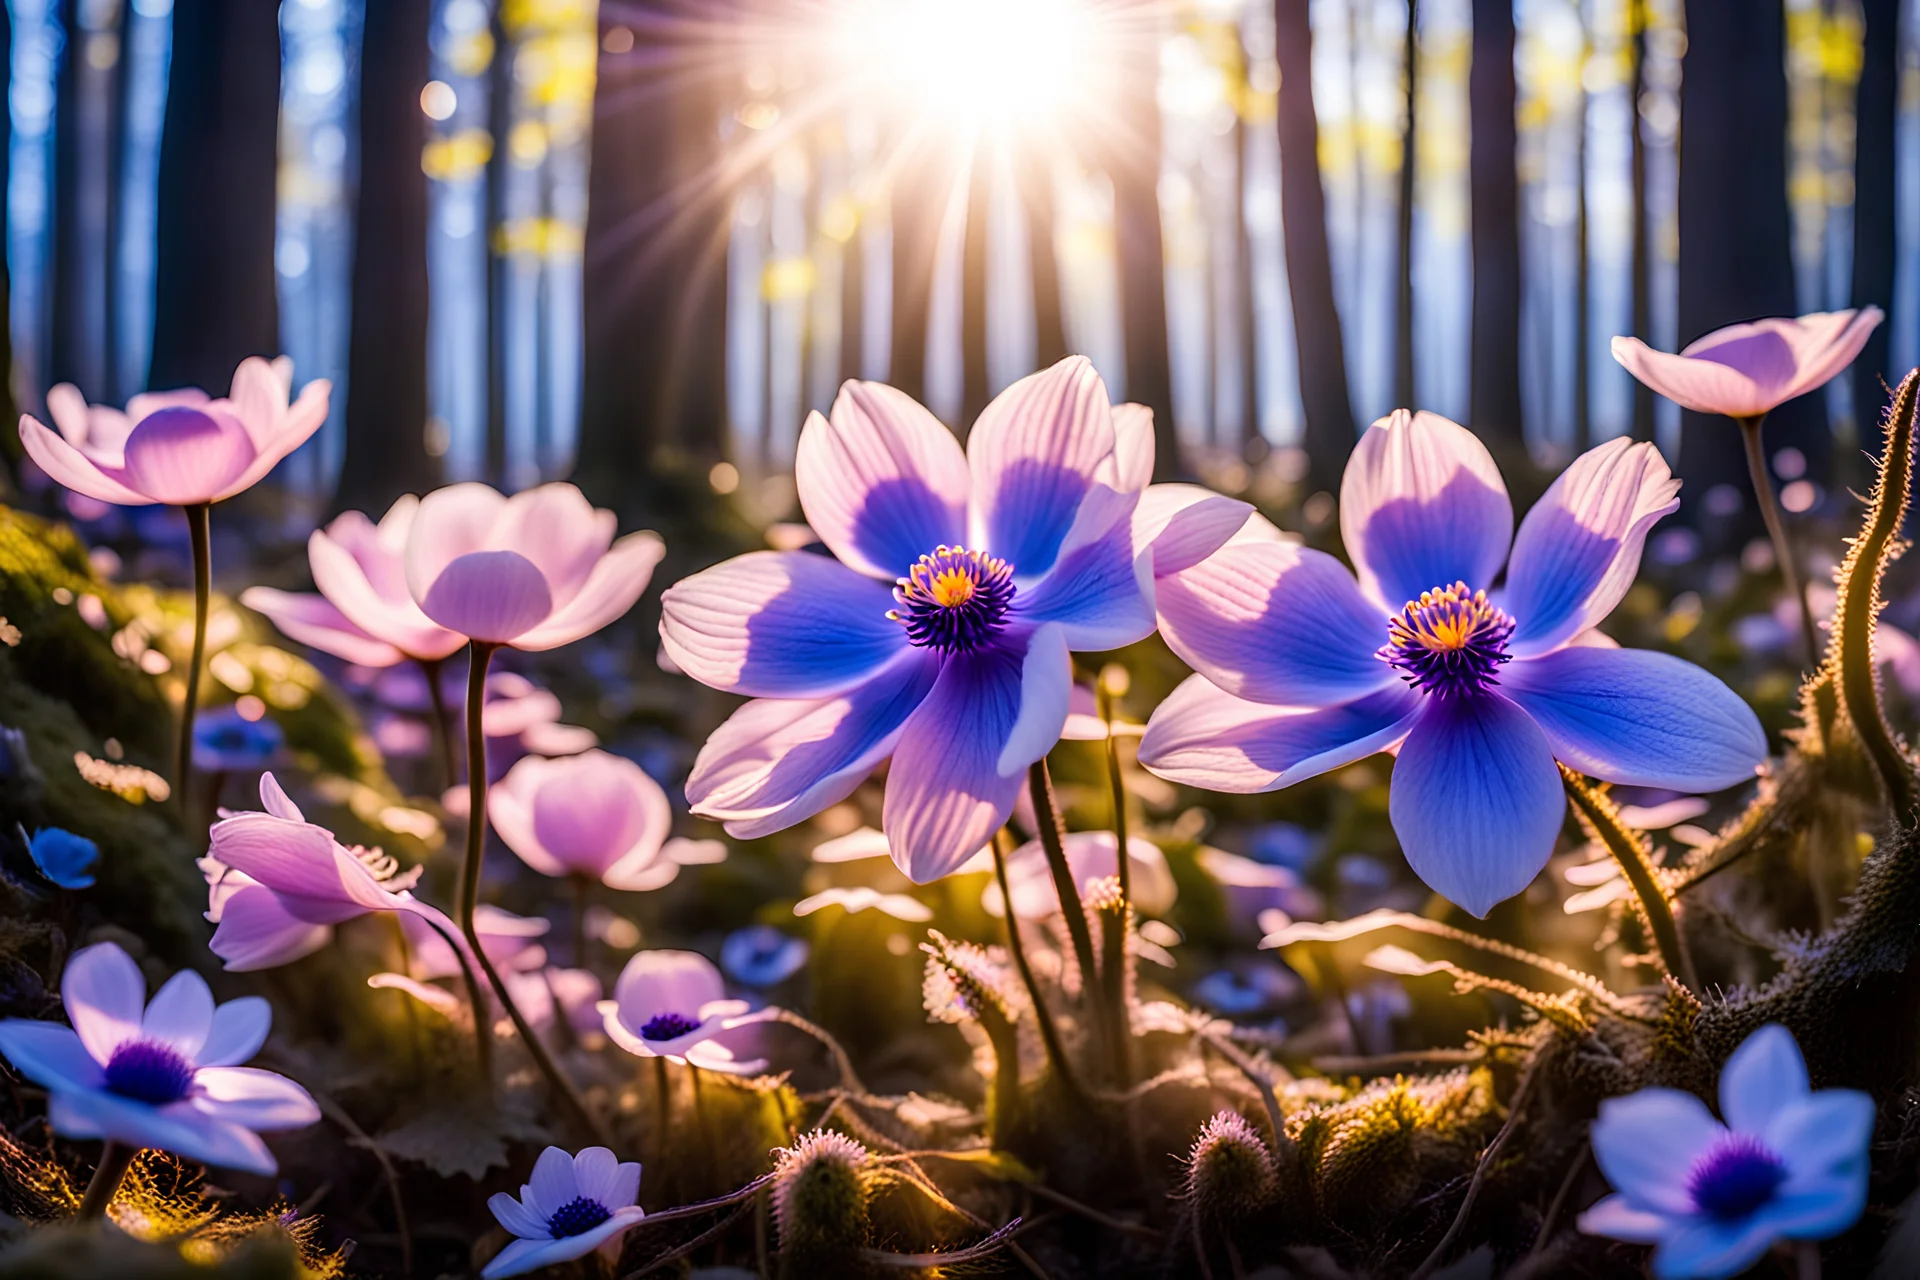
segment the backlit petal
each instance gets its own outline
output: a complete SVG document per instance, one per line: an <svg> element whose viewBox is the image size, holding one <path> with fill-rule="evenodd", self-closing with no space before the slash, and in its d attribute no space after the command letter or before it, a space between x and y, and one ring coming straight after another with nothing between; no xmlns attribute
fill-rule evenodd
<svg viewBox="0 0 1920 1280"><path fill-rule="evenodd" d="M196 1073L195 1084L200 1094L195 1103L207 1115L252 1129L272 1131L297 1128L316 1123L321 1117L316 1103L302 1086L276 1073L253 1067L207 1067Z"/></svg>
<svg viewBox="0 0 1920 1280"><path fill-rule="evenodd" d="M439 488L422 499L409 532L404 561L406 583L415 602L422 602L445 568L459 557L484 548L493 525L504 509L508 499L484 484L466 482Z"/></svg>
<svg viewBox="0 0 1920 1280"><path fill-rule="evenodd" d="M985 408L971 430L967 446L972 502L969 525L971 544L1011 563L1018 581L1031 581L1050 569L1084 499L1115 447L1112 415L1105 385L1085 357L1074 356L1012 384Z"/></svg>
<svg viewBox="0 0 1920 1280"><path fill-rule="evenodd" d="M1804 1101L1811 1095L1806 1065L1791 1032L1778 1023L1769 1023L1750 1035L1729 1057L1720 1073L1719 1094L1721 1112L1731 1129L1753 1135L1764 1135L1773 1121L1793 1105Z"/></svg>
<svg viewBox="0 0 1920 1280"><path fill-rule="evenodd" d="M1237 698L1197 674L1181 684L1154 712L1139 746L1139 762L1152 772L1171 781L1218 791L1240 793L1277 790L1388 748L1407 733L1422 699L1399 682L1352 702L1311 710L1278 708Z"/></svg>
<svg viewBox="0 0 1920 1280"><path fill-rule="evenodd" d="M567 644L591 634L613 622L630 610L647 588L653 569L664 553L664 545L659 536L646 530L621 537L598 562L573 599L542 623L515 639L515 647L536 652Z"/></svg>
<svg viewBox="0 0 1920 1280"><path fill-rule="evenodd" d="M1637 1209L1685 1215L1694 1209L1687 1178L1694 1164L1725 1131L1698 1097L1670 1088L1647 1088L1626 1096L1604 1099L1590 1133L1595 1159L1611 1184Z"/></svg>
<svg viewBox="0 0 1920 1280"><path fill-rule="evenodd" d="M228 486L243 475L256 456L254 446L238 421L214 405L205 410L186 408L164 409L139 422L127 438L123 474L127 486L157 501L178 505L209 502L223 495Z"/></svg>
<svg viewBox="0 0 1920 1280"><path fill-rule="evenodd" d="M214 1009L211 992L203 978L192 970L182 970L171 977L154 996L144 1012L141 1028L141 1038L170 1045L190 1062L195 1060L211 1029Z"/></svg>
<svg viewBox="0 0 1920 1280"><path fill-rule="evenodd" d="M196 1060L200 1067L236 1066L251 1060L264 1044L271 1028L271 1008L264 998L246 995L221 1004L213 1012L210 1030Z"/></svg>
<svg viewBox="0 0 1920 1280"><path fill-rule="evenodd" d="M30 416L22 415L19 429L22 443L29 457L52 479L66 488L96 500L128 506L149 505L159 500L136 491L118 479L109 475L71 443Z"/></svg>
<svg viewBox="0 0 1920 1280"><path fill-rule="evenodd" d="M324 596L292 593L257 585L241 592L240 603L272 620L276 628L291 639L355 664L372 667L392 666L406 656L395 646L372 636L352 622Z"/></svg>
<svg viewBox="0 0 1920 1280"><path fill-rule="evenodd" d="M967 534L966 509L969 483L964 453L952 432L906 393L879 383L849 381L842 386L828 419L812 413L802 430L795 457L795 482L806 521L823 542L848 568L888 583L906 574L916 560L941 545L963 544Z"/></svg>
<svg viewBox="0 0 1920 1280"><path fill-rule="evenodd" d="M489 550L466 553L446 565L419 603L424 613L440 625L476 640L507 644L548 618L553 604L545 579L534 563L516 551Z"/></svg>
<svg viewBox="0 0 1920 1280"><path fill-rule="evenodd" d="M88 1050L98 1062L105 1063L120 1044L138 1035L145 1008L145 982L136 963L116 943L104 942L81 949L70 958L62 978L62 1002L69 1019Z"/></svg>

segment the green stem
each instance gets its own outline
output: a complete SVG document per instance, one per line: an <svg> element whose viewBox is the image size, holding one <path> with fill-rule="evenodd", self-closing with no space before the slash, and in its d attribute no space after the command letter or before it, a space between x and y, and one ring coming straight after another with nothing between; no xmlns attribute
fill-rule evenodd
<svg viewBox="0 0 1920 1280"><path fill-rule="evenodd" d="M1047 1059L1055 1075L1073 1095L1080 1095L1078 1082L1070 1066L1051 1016L1026 955L1011 894L1006 866L1007 833L1003 827L992 841L996 877L1002 896L1009 951L1028 994Z"/></svg>
<svg viewBox="0 0 1920 1280"><path fill-rule="evenodd" d="M1639 906L1666 972L1696 994L1701 988L1672 910L1671 901L1655 875L1644 840L1625 825L1611 801L1564 764L1559 766L1568 796L1586 824L1620 866L1638 900Z"/></svg>
<svg viewBox="0 0 1920 1280"><path fill-rule="evenodd" d="M468 834L458 902L458 922L498 1001L508 1014L522 1042L562 1104L581 1129L591 1135L599 1145L612 1148L613 1142L602 1125L595 1119L572 1081L563 1073L526 1020L482 946L475 921L486 834L487 771L483 711L486 674L496 645L478 640L471 641L467 705L469 797Z"/></svg>
<svg viewBox="0 0 1920 1280"><path fill-rule="evenodd" d="M667 1139L670 1129L672 1105L672 1090L667 1061L664 1057L655 1056L653 1060L658 1117L658 1159L665 1159Z"/></svg>
<svg viewBox="0 0 1920 1280"><path fill-rule="evenodd" d="M445 659L415 659L426 680L434 722L436 740L443 773L443 792L456 786L459 780L451 721L440 681Z"/></svg>
<svg viewBox="0 0 1920 1280"><path fill-rule="evenodd" d="M103 1216L114 1198L139 1150L138 1146L125 1144L109 1139L104 1144L100 1160L89 1182L78 1210L78 1218L83 1221L97 1220Z"/></svg>
<svg viewBox="0 0 1920 1280"><path fill-rule="evenodd" d="M1765 418L1765 414L1736 419L1741 431L1751 483L1788 593L1794 598L1800 615L1801 627L1810 665L1818 667L1821 653L1817 630L1792 547L1789 542L1773 492L1762 443L1762 431Z"/></svg>
<svg viewBox="0 0 1920 1280"><path fill-rule="evenodd" d="M1093 1039L1098 1043L1111 1044L1106 1025L1104 1006L1097 993L1100 978L1085 910L1065 854L1063 829L1046 764L1044 756L1029 768L1030 791L1041 843L1044 850L1081 975L1082 995L1091 1015ZM1008 910L1011 918L1012 908L1009 897Z"/></svg>
<svg viewBox="0 0 1920 1280"><path fill-rule="evenodd" d="M1128 819L1123 776L1113 729L1113 692L1104 674L1098 682L1098 708L1107 731L1104 745L1117 856L1116 871L1122 903L1119 911L1106 918L1111 927L1103 930L1102 983L1113 1058L1122 1090L1130 1084L1131 1070L1130 1018L1127 1006L1128 937L1132 923Z"/></svg>
<svg viewBox="0 0 1920 1280"><path fill-rule="evenodd" d="M196 503L182 508L188 522L193 564L195 599L194 630L191 656L186 675L186 684L177 747L174 783L182 815L191 814L190 776L194 727L198 701L201 670L204 664L207 624L211 587L210 541L210 503Z"/></svg>
<svg viewBox="0 0 1920 1280"><path fill-rule="evenodd" d="M444 928L435 914L422 913L419 917L442 938L453 952L459 964L472 1015L476 1040L476 1061L482 1087L489 1101L492 1097L493 1083L492 1057L493 1027L492 1013L475 971L474 961L461 937L452 936Z"/></svg>

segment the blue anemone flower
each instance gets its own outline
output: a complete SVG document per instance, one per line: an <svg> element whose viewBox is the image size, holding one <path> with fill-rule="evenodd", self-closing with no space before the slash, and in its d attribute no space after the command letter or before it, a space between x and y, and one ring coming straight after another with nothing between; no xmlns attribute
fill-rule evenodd
<svg viewBox="0 0 1920 1280"><path fill-rule="evenodd" d="M737 981L752 987L773 987L784 981L805 965L811 949L805 940L793 937L770 925L752 925L730 933L722 943L719 960L725 972Z"/></svg>
<svg viewBox="0 0 1920 1280"><path fill-rule="evenodd" d="M201 712L196 718L193 737L193 761L195 768L208 773L221 772L238 773L266 769L273 761L284 743L284 736L278 725L270 719L247 720L233 706Z"/></svg>
<svg viewBox="0 0 1920 1280"><path fill-rule="evenodd" d="M99 850L94 841L56 827L37 830L29 841L29 853L38 870L47 880L64 889L75 890L91 887L96 881L88 869L98 860Z"/></svg>
<svg viewBox="0 0 1920 1280"><path fill-rule="evenodd" d="M1678 483L1651 444L1612 440L1575 459L1514 533L1511 502L1490 453L1469 431L1436 415L1401 411L1374 424L1358 443L1346 470L1338 509L1353 573L1331 556L1294 544L1237 535L1203 562L1157 580L1159 626L1171 648L1197 671L1155 711L1140 745L1140 762L1170 780L1227 792L1273 791L1380 751L1397 748L1389 815L1411 867L1437 892L1478 916L1524 888L1545 865L1564 820L1565 796L1555 761L1607 781L1705 792L1749 779L1768 752L1765 735L1751 709L1710 673L1668 654L1621 649L1594 630L1631 586L1650 526L1677 507Z"/></svg>
<svg viewBox="0 0 1920 1280"><path fill-rule="evenodd" d="M1133 517L1152 465L1151 415L1133 406L1115 410L1092 364L1076 356L1014 384L982 411L963 449L951 432L905 393L874 383L847 382L827 418L810 416L795 456L798 496L810 526L833 556L768 550L738 557L673 586L663 596L662 645L681 670L714 688L753 696L707 741L686 786L695 813L721 820L735 837L754 838L798 823L848 796L880 762L892 756L882 819L891 853L907 876L923 884L957 870L1009 816L1027 770L1061 738L1072 688L1071 651L1109 651L1152 632L1152 552L1136 543Z"/></svg>

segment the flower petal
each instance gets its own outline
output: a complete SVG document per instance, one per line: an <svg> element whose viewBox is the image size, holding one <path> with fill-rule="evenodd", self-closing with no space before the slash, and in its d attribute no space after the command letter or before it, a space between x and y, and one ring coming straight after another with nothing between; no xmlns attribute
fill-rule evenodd
<svg viewBox="0 0 1920 1280"><path fill-rule="evenodd" d="M1719 1081L1720 1110L1730 1128L1748 1135L1762 1135L1787 1109L1811 1097L1806 1065L1792 1033L1780 1024L1770 1023L1755 1031L1733 1051L1722 1068Z"/></svg>
<svg viewBox="0 0 1920 1280"><path fill-rule="evenodd" d="M1435 414L1401 410L1374 423L1362 436L1347 465L1338 502L1343 546L1353 561L1362 590L1392 613L1427 590L1463 581L1476 590L1489 587L1504 561L1513 529L1512 507L1497 467L1484 445L1469 430Z"/></svg>
<svg viewBox="0 0 1920 1280"><path fill-rule="evenodd" d="M278 892L325 900L349 901L332 853L337 842L327 830L309 823L288 820L263 813L241 813L214 823L211 834L212 855L223 863Z"/></svg>
<svg viewBox="0 0 1920 1280"><path fill-rule="evenodd" d="M1648 388L1685 408L1699 412L1739 418L1757 416L1771 409L1768 398L1747 372L1726 363L1656 351L1635 337L1613 337L1610 349L1615 360ZM1784 343L1777 343L1771 348L1775 358L1789 355ZM1774 368L1770 375L1786 371Z"/></svg>
<svg viewBox="0 0 1920 1280"><path fill-rule="evenodd" d="M1431 888L1479 918L1497 903L1522 891L1546 864L1564 820L1565 802L1561 779L1545 736L1525 711L1496 693L1426 700L1397 756L1389 798L1390 819L1410 865Z"/></svg>
<svg viewBox="0 0 1920 1280"><path fill-rule="evenodd" d="M1503 604L1517 622L1510 650L1520 656L1531 656L1555 648L1603 620L1625 595L1635 576L1647 533L1655 522L1678 508L1679 483L1656 448L1649 442L1634 443L1623 437L1607 442L1581 456L1560 475L1522 523L1511 553Z"/></svg>
<svg viewBox="0 0 1920 1280"><path fill-rule="evenodd" d="M199 1111L191 1101L158 1108L102 1091L55 1092L49 1099L48 1116L54 1131L70 1137L112 1139L129 1146L165 1150L191 1161L268 1176L277 1171L277 1162L260 1138L248 1128L213 1118Z"/></svg>
<svg viewBox="0 0 1920 1280"><path fill-rule="evenodd" d="M389 643L410 656L429 660L446 657L466 643L464 636L433 623L406 592L402 565L369 563L372 557L364 550L357 555L342 527L354 513L345 514L326 530L315 530L308 540L309 564L317 589L353 624L371 636ZM395 589L394 577L402 578Z"/></svg>
<svg viewBox="0 0 1920 1280"><path fill-rule="evenodd" d="M1028 590L1015 597L1013 614L1032 622L1056 624L1063 630L1067 647L1075 651L1102 651L1120 648L1151 635L1155 625L1151 557L1137 551L1130 517L1135 495L1097 486L1082 505L1081 518L1097 525L1103 511L1113 517L1104 532L1082 541L1071 533L1051 570Z"/></svg>
<svg viewBox="0 0 1920 1280"><path fill-rule="evenodd" d="M1018 581L1031 581L1051 568L1082 501L1112 453L1115 441L1110 405L1104 383L1085 357L1073 356L1014 383L987 405L971 429L967 448L972 500L968 533L974 545L1010 562Z"/></svg>
<svg viewBox="0 0 1920 1280"><path fill-rule="evenodd" d="M515 1236L525 1240L551 1239L548 1222L539 1218L525 1207L517 1197L501 1191L490 1197L488 1205L499 1223Z"/></svg>
<svg viewBox="0 0 1920 1280"><path fill-rule="evenodd" d="M103 942L82 949L71 956L62 979L61 994L67 1016L90 1054L103 1065L124 1041L138 1037L145 1006L145 982L137 965L117 943Z"/></svg>
<svg viewBox="0 0 1920 1280"><path fill-rule="evenodd" d="M210 1029L195 1061L201 1068L236 1066L250 1060L264 1044L270 1031L272 1018L271 1007L264 998L246 995L221 1004L213 1010Z"/></svg>
<svg viewBox="0 0 1920 1280"><path fill-rule="evenodd" d="M347 619L341 611L323 596L292 593L256 585L241 592L240 603L266 617L287 637L357 665L383 667L397 664L406 656L395 646L373 637Z"/></svg>
<svg viewBox="0 0 1920 1280"><path fill-rule="evenodd" d="M686 783L686 793L694 813L723 821L732 835L745 839L780 830L817 813L851 793L883 758L891 753L907 719L933 686L940 669L937 658L928 651L914 650L865 683L833 698L818 700L760 699L742 706L707 740Z"/></svg>
<svg viewBox="0 0 1920 1280"><path fill-rule="evenodd" d="M1501 690L1538 722L1557 758L1578 770L1612 782L1696 792L1719 790L1750 778L1768 753L1765 733L1752 710L1717 678L1681 658L1650 651L1578 646L1511 663L1500 672Z"/></svg>
<svg viewBox="0 0 1920 1280"><path fill-rule="evenodd" d="M100 501L129 506L149 505L158 500L136 491L105 471L73 444L29 415L22 415L18 434L28 455L50 478L65 488Z"/></svg>
<svg viewBox="0 0 1920 1280"><path fill-rule="evenodd" d="M415 602L422 602L446 567L461 556L483 549L493 525L505 509L507 499L487 485L467 481L437 489L421 500L410 527L404 558L405 582Z"/></svg>
<svg viewBox="0 0 1920 1280"><path fill-rule="evenodd" d="M1792 385L1787 388L1788 398L1811 391L1825 384L1854 362L1885 315L1876 305L1863 309L1801 316L1794 322L1795 331L1789 334L1789 342L1794 348L1798 368Z"/></svg>
<svg viewBox="0 0 1920 1280"><path fill-rule="evenodd" d="M1399 682L1356 700L1322 709L1288 709L1244 700L1218 688L1198 674L1183 682L1153 713L1139 747L1140 764L1170 781L1217 791L1243 793L1277 790L1385 749L1407 734L1422 697Z"/></svg>
<svg viewBox="0 0 1920 1280"><path fill-rule="evenodd" d="M558 1146L547 1146L537 1160L526 1189L525 1200L531 1209L550 1218L553 1212L572 1202L579 1194L572 1156Z"/></svg>
<svg viewBox="0 0 1920 1280"><path fill-rule="evenodd" d="M570 758L536 790L532 807L533 832L541 847L571 870L597 877L641 846L655 853L671 827L672 809L664 791L636 763L595 749Z"/></svg>
<svg viewBox="0 0 1920 1280"><path fill-rule="evenodd" d="M824 697L863 683L908 646L904 627L886 616L895 606L892 585L875 582L826 557L802 552L763 551L742 555L676 583L663 594L660 633L663 646L680 670L711 687L755 697Z"/></svg>
<svg viewBox="0 0 1920 1280"><path fill-rule="evenodd" d="M170 1045L189 1062L195 1061L210 1032L214 1011L214 1002L207 982L198 974L188 969L175 974L160 988L146 1008L141 1025L141 1038Z"/></svg>
<svg viewBox="0 0 1920 1280"><path fill-rule="evenodd" d="M1161 484L1149 486L1142 492L1133 517L1135 546L1152 548L1154 575L1162 577L1197 565L1225 545L1256 514L1249 504L1223 496L1196 484Z"/></svg>
<svg viewBox="0 0 1920 1280"><path fill-rule="evenodd" d="M1802 1178L1790 1178L1758 1215L1776 1234L1797 1239L1825 1239L1840 1234L1859 1220L1867 1205L1870 1165L1864 1154L1854 1162L1831 1173Z"/></svg>
<svg viewBox="0 0 1920 1280"><path fill-rule="evenodd" d="M1766 1254L1777 1234L1763 1215L1723 1222L1699 1214L1680 1223L1657 1247L1653 1259L1653 1272L1661 1280L1685 1277L1731 1277L1746 1271Z"/></svg>
<svg viewBox="0 0 1920 1280"><path fill-rule="evenodd" d="M499 644L513 641L549 617L554 603L538 566L517 551L485 550L464 554L447 565L420 601L422 611L440 625L476 640Z"/></svg>
<svg viewBox="0 0 1920 1280"><path fill-rule="evenodd" d="M1387 617L1356 588L1352 575L1331 556L1290 542L1232 541L1194 567L1157 579L1155 599L1162 635L1176 654L1227 692L1256 701L1288 707L1318 707L1348 701L1399 683L1393 670L1375 655L1387 636Z"/></svg>
<svg viewBox="0 0 1920 1280"><path fill-rule="evenodd" d="M1672 1220L1666 1216L1634 1207L1624 1195L1614 1194L1605 1197L1580 1215L1577 1223L1582 1232L1636 1243L1657 1244L1672 1228Z"/></svg>
<svg viewBox="0 0 1920 1280"><path fill-rule="evenodd" d="M1764 1124L1749 1130L1744 1123L1734 1122L1741 1130L1760 1134L1770 1147L1782 1154L1795 1178L1835 1172L1866 1161L1877 1112L1871 1096L1852 1089L1826 1089L1794 1099L1787 1099L1787 1089L1776 1087L1773 1098L1750 1097L1744 1100L1748 1111L1755 1110L1754 1103L1775 1105L1778 1109L1765 1117ZM1723 1074L1722 1090L1727 1089Z"/></svg>
<svg viewBox="0 0 1920 1280"><path fill-rule="evenodd" d="M905 575L918 558L941 545L965 541L968 482L965 455L952 432L908 394L879 383L847 381L835 399L829 419L811 413L802 431L795 456L795 480L801 506L810 527L843 563L859 573L888 582Z"/></svg>
<svg viewBox="0 0 1920 1280"><path fill-rule="evenodd" d="M1050 748L1065 720L1071 674L1062 639L1045 626L1032 637L1032 660L1017 649L997 646L948 658L931 692L906 723L890 767L883 808L883 826L895 864L916 883L928 883L949 874L970 858L1009 816L1028 765Z"/></svg>
<svg viewBox="0 0 1920 1280"><path fill-rule="evenodd" d="M205 1067L195 1074L196 1104L207 1115L255 1130L282 1130L302 1127L318 1122L321 1112L304 1087L274 1072L242 1066Z"/></svg>
<svg viewBox="0 0 1920 1280"><path fill-rule="evenodd" d="M514 640L515 647L530 651L544 651L584 638L616 620L630 610L647 588L654 567L664 554L664 544L657 534L644 531L622 536L598 562L574 598L545 621Z"/></svg>
<svg viewBox="0 0 1920 1280"><path fill-rule="evenodd" d="M210 502L223 495L227 487L241 476L256 457L255 449L240 422L211 405L207 409L173 408L160 410L135 425L126 442L123 476L127 486L156 500L176 505Z"/></svg>
<svg viewBox="0 0 1920 1280"><path fill-rule="evenodd" d="M20 1075L52 1091L97 1089L104 1086L103 1069L71 1028L53 1023L19 1018L0 1020L0 1053Z"/></svg>
<svg viewBox="0 0 1920 1280"><path fill-rule="evenodd" d="M617 518L612 511L595 508L574 484L548 483L511 495L492 526L483 549L517 551L533 562L544 577L556 611L566 605L578 594L601 558L607 553L617 529Z"/></svg>
<svg viewBox="0 0 1920 1280"><path fill-rule="evenodd" d="M1152 408L1146 405L1128 402L1110 407L1115 440L1111 485L1120 491L1139 492L1145 490L1151 481L1156 458Z"/></svg>
<svg viewBox="0 0 1920 1280"><path fill-rule="evenodd" d="M596 1146L582 1149L574 1157L574 1171L579 1195L595 1201L608 1208L618 1207L611 1202L612 1184L617 1175L619 1163L610 1149Z"/></svg>
<svg viewBox="0 0 1920 1280"><path fill-rule="evenodd" d="M259 884L250 884L232 892L223 902L218 926L209 947L231 973L278 967L317 951L332 939L332 926L293 916L273 891Z"/></svg>
<svg viewBox="0 0 1920 1280"><path fill-rule="evenodd" d="M1638 1210L1689 1215L1695 1210L1687 1179L1695 1163L1726 1131L1697 1096L1677 1090L1657 1087L1602 1101L1590 1134L1595 1159L1611 1184Z"/></svg>

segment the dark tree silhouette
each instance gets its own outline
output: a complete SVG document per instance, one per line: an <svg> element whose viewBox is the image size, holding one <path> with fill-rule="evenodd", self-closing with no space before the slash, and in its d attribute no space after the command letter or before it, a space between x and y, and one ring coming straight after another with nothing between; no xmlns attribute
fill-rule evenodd
<svg viewBox="0 0 1920 1280"><path fill-rule="evenodd" d="M1015 173L1025 219L1035 323L1036 367L1044 369L1069 354L1064 327L1063 305L1055 243L1055 199L1053 171L1040 150L1030 145L1018 148Z"/></svg>
<svg viewBox="0 0 1920 1280"><path fill-rule="evenodd" d="M1896 132L1898 108L1899 0L1863 0L1864 60L1857 88L1852 297L1853 306L1877 305L1890 314L1893 294L1896 244ZM1889 365L1888 327L1884 322L1871 337L1854 369L1854 415L1862 446L1877 454L1881 441L1881 415L1889 396L1882 382L1893 384L1898 378Z"/></svg>
<svg viewBox="0 0 1920 1280"><path fill-rule="evenodd" d="M378 514L403 492L423 492L437 483L439 468L426 448L428 311L427 235L428 190L420 159L427 131L418 99L430 73L429 31L432 0L382 0L366 9L360 76L360 169L355 221L359 229L354 250L344 453L336 504Z"/></svg>
<svg viewBox="0 0 1920 1280"><path fill-rule="evenodd" d="M1647 168L1645 124L1641 103L1645 89L1646 27L1647 15L1644 0L1628 0L1631 34L1630 115L1630 158L1633 226L1631 255L1632 291L1632 335L1651 343L1650 246L1647 207ZM1654 433L1653 391L1635 379L1633 383L1632 437L1639 441L1652 441Z"/></svg>
<svg viewBox="0 0 1920 1280"><path fill-rule="evenodd" d="M156 389L195 385L223 394L238 363L248 355L274 356L280 350L274 260L280 46L277 6L254 0L176 0L173 9L173 50L160 159L157 220L158 257L155 284L155 331L148 384Z"/></svg>
<svg viewBox="0 0 1920 1280"><path fill-rule="evenodd" d="M1682 345L1719 326L1766 315L1791 315L1795 309L1786 185L1786 80L1784 64L1784 19L1781 0L1692 0L1687 9L1688 43L1683 65L1679 189L1679 339ZM1735 426L1724 419L1689 413L1684 416L1679 469L1690 514L1710 487L1723 481L1746 493L1745 465ZM1776 409L1765 427L1769 456L1788 444L1802 449L1816 474L1825 466L1828 438L1818 394ZM1750 499L1745 506L1748 519L1727 528L1732 536L1747 533L1758 513Z"/></svg>
<svg viewBox="0 0 1920 1280"><path fill-rule="evenodd" d="M1521 280L1516 159L1517 140L1513 0L1474 0L1472 8L1472 53L1469 77L1472 310L1469 423L1499 456L1517 456L1523 448L1519 357Z"/></svg>
<svg viewBox="0 0 1920 1280"><path fill-rule="evenodd" d="M1404 39L1404 117L1397 214L1398 274L1396 303L1394 396L1396 405L1413 408L1415 398L1414 305L1412 250L1417 164L1418 0L1408 0Z"/></svg>
<svg viewBox="0 0 1920 1280"><path fill-rule="evenodd" d="M1304 441L1310 460L1309 481L1313 488L1337 494L1345 462L1357 436L1347 380L1343 340L1334 296L1325 219L1325 199L1318 159L1318 128L1311 87L1311 31L1308 0L1275 0L1276 56L1280 78L1278 109L1284 251L1292 304L1304 422Z"/></svg>
<svg viewBox="0 0 1920 1280"><path fill-rule="evenodd" d="M700 473L718 459L725 434L725 219L721 214L720 67L675 43L694 11L668 0L646 4L602 5L584 258L584 357L578 479L595 501L633 517L649 514L667 478L660 462L685 455Z"/></svg>
<svg viewBox="0 0 1920 1280"><path fill-rule="evenodd" d="M1173 408L1165 290L1164 248L1158 196L1161 156L1160 108L1153 92L1128 92L1118 105L1122 146L1116 149L1106 166L1113 185L1119 296L1126 366L1126 399L1149 407L1153 414L1156 453L1154 479L1169 480L1183 473ZM1122 54L1121 84L1133 87L1157 83L1158 32L1151 38L1128 40Z"/></svg>
<svg viewBox="0 0 1920 1280"><path fill-rule="evenodd" d="M962 396L961 421L969 427L989 400L987 297L989 289L989 238L993 167L991 155L985 148L977 148L967 169L968 184L963 246L962 279Z"/></svg>
<svg viewBox="0 0 1920 1280"><path fill-rule="evenodd" d="M68 3L62 16L67 32L57 72L55 147L55 192L51 263L51 326L48 381L75 383L90 400L119 404L130 389L117 386L114 253L119 161L121 157L120 57L108 64L97 58L99 43L123 38L125 15L102 6ZM88 26L105 17L112 25Z"/></svg>
<svg viewBox="0 0 1920 1280"><path fill-rule="evenodd" d="M891 351L888 382L918 400L925 401L926 348L933 278L943 221L950 204L955 173L950 150L944 143L921 132L910 134L899 143L904 148L892 177L890 197L892 248Z"/></svg>
<svg viewBox="0 0 1920 1280"><path fill-rule="evenodd" d="M13 470L22 452L17 430L0 428L0 498L10 497L13 489ZM11 121L9 112L0 111L0 192L7 191L10 172ZM0 379L0 423L10 429L17 420L11 377ZM0 4L0 67L11 67L11 17L9 8ZM0 253L0 317L10 317L10 277L4 253ZM0 369L11 370L13 366L10 324L0 322Z"/></svg>

